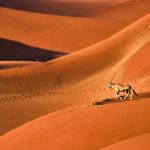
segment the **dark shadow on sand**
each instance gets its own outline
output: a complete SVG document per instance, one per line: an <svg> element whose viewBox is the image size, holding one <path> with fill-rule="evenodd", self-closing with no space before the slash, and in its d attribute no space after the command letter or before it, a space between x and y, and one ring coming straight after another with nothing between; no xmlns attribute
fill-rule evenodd
<svg viewBox="0 0 150 150"><path fill-rule="evenodd" d="M45 62L59 57L69 54L67 53L59 52L51 50L47 50L34 47L30 46L17 42L0 38L0 60L7 60L14 61L18 60L21 61L36 61Z"/></svg>

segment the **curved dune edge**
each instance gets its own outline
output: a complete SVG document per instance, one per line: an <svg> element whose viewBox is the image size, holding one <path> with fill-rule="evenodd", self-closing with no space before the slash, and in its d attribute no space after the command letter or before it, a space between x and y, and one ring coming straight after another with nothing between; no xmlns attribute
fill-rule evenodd
<svg viewBox="0 0 150 150"><path fill-rule="evenodd" d="M150 98L146 99L141 99L136 101L132 101L110 105L103 107L85 107L77 106L73 108L69 108L65 110L55 112L32 121L16 129L11 131L4 135L0 137L0 148L4 150L11 149L19 150L20 149L25 150L31 148L34 150L51 149L62 149L75 150L76 148L85 150L90 149L100 149L102 148L124 140L150 132L150 128L149 124L150 122L149 117L150 111L149 106Z"/></svg>
<svg viewBox="0 0 150 150"><path fill-rule="evenodd" d="M70 0L72 1L64 0L52 0L46 1L38 0L24 0L18 1L20 0L14 0L12 4L12 1L10 0L4 0L6 1L1 1L0 4L1 7L5 7L15 9L27 11L31 12L35 12L48 14L61 15L66 15L70 16L71 15L75 15L83 13L85 13L99 9L103 9L106 8L122 3L127 0L122 1L114 0L106 0L108 1L102 0L95 1L87 0Z"/></svg>
<svg viewBox="0 0 150 150"><path fill-rule="evenodd" d="M149 9L150 1L148 0L132 0L127 2L108 8L107 8L103 10L99 10L91 12L86 14L78 15L78 17L93 18L105 19L116 20L129 21L133 22L139 19L145 15L150 12Z"/></svg>
<svg viewBox="0 0 150 150"><path fill-rule="evenodd" d="M1 124L1 135L25 123L41 116L57 110L76 105L83 103L87 103L92 102L96 100L101 100L104 98L114 97L116 94L115 92L106 90L109 83L112 77L116 72L116 70L132 57L139 52L142 51L141 47L149 41L149 30L146 25L149 17L149 14L147 16L138 21L119 33L101 43L92 46L80 51L58 59L48 62L36 65L13 69L9 69L1 71L1 89L1 97L4 97L3 101L12 101L15 99L4 99L7 97L13 98L22 95L29 95L26 97L31 97L30 99L23 97L22 101L15 100L15 103L6 103L1 102L0 109L1 110L0 117L4 121ZM62 92L80 92L75 94L60 94L58 94ZM133 38L133 44L123 39L128 39L131 41L130 37L131 33ZM59 92L55 95L45 95L49 92ZM118 75L115 76L114 82L116 81L118 84ZM125 75L121 75L120 81L121 80L125 79ZM38 96L34 95L35 94L40 93L42 97ZM137 58L141 58L139 53ZM90 90L98 90L96 91L90 92ZM120 45L124 44L123 49ZM144 51L148 52L149 48ZM135 87L132 88L137 92ZM130 77L131 73L126 77ZM146 77L148 72L145 72ZM147 34L144 34L146 30ZM99 92L98 89L102 89ZM143 59L146 58L144 55ZM150 85L145 85L148 87ZM22 99L20 96L19 99ZM140 76L142 75L140 72Z"/></svg>
<svg viewBox="0 0 150 150"><path fill-rule="evenodd" d="M73 87L76 84L82 82L87 79L99 73L99 75L109 72L108 79L105 78L100 88L104 88L108 84L113 72L134 54L143 46L150 40L150 14L144 17L108 39L104 41L82 50L77 52L60 58L55 60L40 64L36 65L19 68L7 70L8 71L1 71L0 82L1 82L0 89L1 89L0 94L2 95L21 94L19 95L25 94L41 92L46 92L50 90L57 90L63 88L64 89L69 87ZM9 87L7 86L9 83ZM20 89L17 88L20 87Z"/></svg>
<svg viewBox="0 0 150 150"><path fill-rule="evenodd" d="M150 140L150 133L149 133L142 135L126 140L115 144L105 148L99 150L113 150L111 149L120 150L127 150L125 149L132 150L134 149L139 150L146 150L150 149L150 144L149 146Z"/></svg>
<svg viewBox="0 0 150 150"><path fill-rule="evenodd" d="M41 62L26 61L0 61L0 70L5 69L13 68L18 67L26 66L38 64Z"/></svg>
<svg viewBox="0 0 150 150"><path fill-rule="evenodd" d="M1 54L0 56L0 60L7 61L17 61L15 60L24 61L38 61L43 62L51 60L68 54L68 53L61 52L57 51L49 50L44 49L31 46L23 44L19 42L16 42L14 38L14 40L8 40L1 38L0 39L0 50Z"/></svg>
<svg viewBox="0 0 150 150"><path fill-rule="evenodd" d="M0 38L6 39L19 42L37 48L41 48L47 50L51 50L61 52L67 52L67 53L76 51L92 45L106 39L116 33L130 24L129 22L103 20L72 17L59 16L42 14L27 12L14 10L12 9L8 9L0 7L1 20L0 25L0 31L1 33Z"/></svg>

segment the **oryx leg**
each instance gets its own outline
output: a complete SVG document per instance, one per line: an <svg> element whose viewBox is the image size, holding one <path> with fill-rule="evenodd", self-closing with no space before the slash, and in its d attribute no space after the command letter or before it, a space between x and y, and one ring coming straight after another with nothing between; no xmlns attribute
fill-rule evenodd
<svg viewBox="0 0 150 150"><path fill-rule="evenodd" d="M130 100L132 100L132 93L130 92L129 91L130 95Z"/></svg>
<svg viewBox="0 0 150 150"><path fill-rule="evenodd" d="M116 100L118 96L121 100L123 98L119 96L119 92L117 92L116 96Z"/></svg>
<svg viewBox="0 0 150 150"><path fill-rule="evenodd" d="M126 90L127 95L124 97L125 100L127 96L128 96L129 92L130 91Z"/></svg>
<svg viewBox="0 0 150 150"><path fill-rule="evenodd" d="M119 92L117 92L116 96L116 100L118 96L119 98Z"/></svg>

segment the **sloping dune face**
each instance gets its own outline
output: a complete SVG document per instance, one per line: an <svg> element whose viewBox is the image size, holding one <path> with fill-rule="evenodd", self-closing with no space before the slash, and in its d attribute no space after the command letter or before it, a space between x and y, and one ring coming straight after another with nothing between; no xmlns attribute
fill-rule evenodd
<svg viewBox="0 0 150 150"><path fill-rule="evenodd" d="M13 150L25 150L29 149L36 150L40 150L44 149L46 150L50 149L55 150L71 150L69 149L75 150L79 149L86 150L100 149L113 144L118 143L117 148L120 146L118 142L130 138L145 134L150 132L150 127L149 125L150 121L149 117L150 111L149 107L150 99L142 99L140 100L127 102L119 104L108 105L103 107L78 107L62 111L59 111L42 117L24 125L0 137L0 148L4 150L12 149ZM127 143L121 143L121 146L124 145L126 146L128 142L130 144L126 147L130 146L134 148L137 145L132 145L135 141L144 140L141 141L142 145L138 144L138 145L143 146L143 150L148 150L144 148L149 146L149 134L143 137L140 137L132 141L127 141ZM144 145L142 144L148 144L148 146Z"/></svg>
<svg viewBox="0 0 150 150"><path fill-rule="evenodd" d="M1 134L3 134L25 123L41 116L60 109L78 104L92 102L96 100L101 100L108 97L115 97L115 92L110 91L106 90L107 87L114 74L116 73L121 66L124 70L124 64L133 61L129 59L135 56L137 53L140 60L141 52L141 47L148 43L150 39L150 27L149 23L150 19L150 14L147 15L118 33L104 41L99 43L77 52L68 55L55 60L35 65L12 69L4 70L1 71L0 82L0 89L2 101L0 110L3 112L0 114L3 119ZM122 81L127 78L126 83L129 77L132 77L132 72L125 71L128 75L126 78L123 73L120 76L116 75L114 82ZM142 88L139 82L136 87L135 84L131 85L136 91L139 86L138 93ZM149 90L149 86L145 83L145 89ZM135 75L142 75L141 71L134 74ZM4 103L10 101L15 101L15 103L8 103ZM133 68L127 65L127 70ZM23 99L23 101L17 101L17 99ZM149 82L149 78L146 79L147 83ZM143 59L147 57L144 55ZM138 81L139 77L135 79ZM141 63L136 60L135 62ZM143 62L143 65L147 62ZM7 123L11 121L11 124ZM146 49L145 52L149 50ZM142 69L139 64L140 69ZM27 98L31 98L30 100ZM22 113L18 112L22 111Z"/></svg>
<svg viewBox="0 0 150 150"><path fill-rule="evenodd" d="M109 83L108 79L111 77L111 73L113 72L135 53L150 40L150 26L149 22L150 18L148 13L148 15L129 26L125 29L116 34L108 39L104 41L87 48L80 51L55 60L38 65L20 68L21 69L14 69L6 71L1 71L1 78L0 76L1 84L1 95L12 94L20 94L36 92L43 92L51 90L58 89L62 87L65 89L65 87L72 87L76 84L83 81L88 78L97 74L101 75L108 72L104 72L109 70L109 74L107 79L105 79L105 84L101 84L101 87L106 87L107 83ZM23 86L19 93L17 93L19 84L25 85ZM34 83L38 84L36 88L30 88L34 86ZM8 82L11 88L9 89L7 86ZM107 57L107 60L104 58ZM23 79L26 78L26 81ZM5 86L7 89L6 91ZM14 83L15 80L15 85Z"/></svg>
<svg viewBox="0 0 150 150"><path fill-rule="evenodd" d="M60 15L75 15L85 13L96 10L101 9L102 9L116 5L119 3L121 3L121 1L111 0L90 0L70 0L72 1L64 0L43 0L45 1L41 0L16 0L12 1L10 0L6 0L4 1L0 1L0 6L3 7L10 8L27 11L34 12L49 14Z"/></svg>
<svg viewBox="0 0 150 150"><path fill-rule="evenodd" d="M115 6L104 10L94 11L93 12L81 15L82 17L93 18L105 19L116 20L121 20L134 22L135 21L142 17L148 13L149 13L149 9L150 1L148 0L131 0L131 1L123 3L119 5L117 5Z"/></svg>
<svg viewBox="0 0 150 150"><path fill-rule="evenodd" d="M19 67L31 65L34 65L39 63L41 62L37 62L23 61L0 61L0 70L5 69Z"/></svg>
<svg viewBox="0 0 150 150"><path fill-rule="evenodd" d="M71 17L58 16L39 14L14 10L10 9L0 8L1 19L0 26L0 31L1 33L0 38L9 40L19 42L28 46L39 48L46 50L62 52L73 52L84 48L90 46L103 40L111 36L125 27L130 24L127 22L122 22L110 21L90 19L75 18ZM24 45L23 49L27 48ZM33 47L31 51L34 51ZM35 49L36 51L39 49Z"/></svg>
<svg viewBox="0 0 150 150"><path fill-rule="evenodd" d="M147 10L149 2L145 0L140 7L139 0L134 0L115 7L120 9L111 15L107 14L107 20L58 16L27 12L5 8L0 8L1 19L0 24L0 59L7 61L0 63L0 67L5 70L0 70L0 116L1 120L0 127L0 150L26 150L30 149L35 150L61 150L75 150L122 149L149 149L150 133L150 111L149 107L150 99L150 74L150 64L149 60L150 54L150 13L141 18ZM52 8L62 2L61 9L49 9L49 11L55 11L59 14L67 14L71 15L75 13L77 5L83 8L81 2L75 0L70 3L75 4L73 10L69 3L65 1L48 1L33 0L29 1L7 1L0 2L7 7L19 9L27 8L28 11L36 12L43 9L46 14L50 3ZM111 89L106 91L106 89L115 73L116 75L113 82L129 85L137 92L138 96L133 95L133 101L129 101L129 97L125 100L115 100L116 92ZM123 17L127 7L132 6L136 13L138 6L141 11L145 4L144 13L138 13L137 16L129 9L131 17ZM83 1L87 4L85 9L80 12L95 9L100 1L94 1L94 5L87 1ZM127 0L115 0L116 4ZM109 0L104 2L109 7L110 2ZM9 60L17 60L30 60L28 61L8 61ZM58 58L50 61L46 61L50 58ZM39 5L32 5L28 5L35 2ZM44 61L48 62L35 62L35 60ZM117 18L110 18L116 14ZM64 8L68 8L67 11L63 12ZM131 22L119 21L121 20L127 20ZM17 68L5 69L9 67L15 67ZM141 19L137 20L138 16ZM59 58L56 57L63 56Z"/></svg>
<svg viewBox="0 0 150 150"><path fill-rule="evenodd" d="M132 149L141 150L146 150L150 149L150 144L149 146L150 140L150 133L146 133L148 134L141 135L137 137L132 138L119 143L113 145L105 148L100 150L111 150L113 149L118 150L122 150L120 149L124 150L128 149L129 150L134 150Z"/></svg>

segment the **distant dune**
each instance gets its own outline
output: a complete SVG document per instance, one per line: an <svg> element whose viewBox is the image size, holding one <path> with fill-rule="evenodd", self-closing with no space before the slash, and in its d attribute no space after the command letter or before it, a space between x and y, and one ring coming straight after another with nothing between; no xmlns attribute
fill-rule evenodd
<svg viewBox="0 0 150 150"><path fill-rule="evenodd" d="M45 15L14 10L10 9L0 8L1 17L0 28L1 33L0 38L19 42L26 45L47 50L53 51L64 52L71 52L79 50L92 45L101 41L111 36L125 27L130 24L128 22L112 21L102 20L90 19L78 18L58 16L49 15Z"/></svg>
<svg viewBox="0 0 150 150"><path fill-rule="evenodd" d="M132 0L127 2L126 2L119 5L113 6L113 7L102 10L99 10L91 12L86 14L80 15L78 16L89 18L105 19L114 20L129 21L133 22L137 20L145 15L150 12L149 8L150 4L150 1L148 0Z"/></svg>
<svg viewBox="0 0 150 150"><path fill-rule="evenodd" d="M9 60L16 61L38 61L43 62L51 60L68 54L68 53L56 51L44 49L31 46L26 45L19 42L3 39L0 38L0 50L1 54L0 56L0 60L5 60L5 61Z"/></svg>
<svg viewBox="0 0 150 150"><path fill-rule="evenodd" d="M128 0L119 1L117 0L79 0L45 0L24 0L7 0L3 1L0 1L0 7L12 8L13 9L22 10L26 11L42 13L46 14L63 15L67 15L67 16L80 14L85 13L96 10L100 9L104 9L118 4Z"/></svg>

